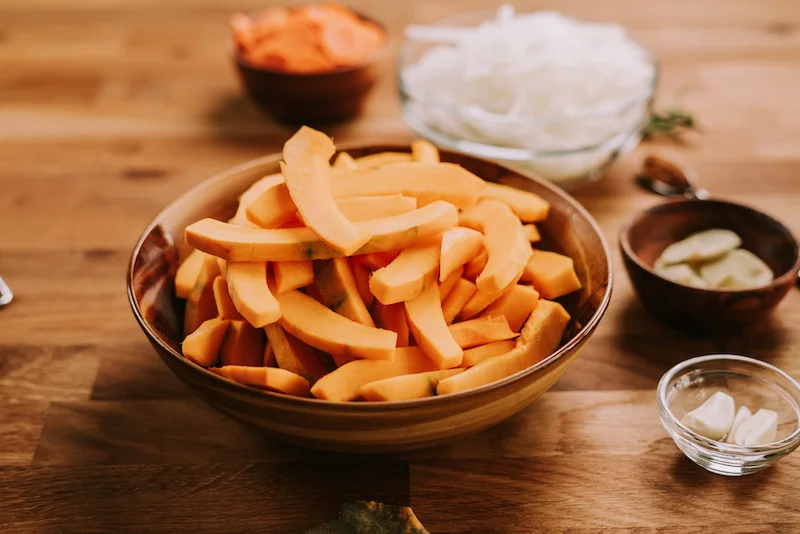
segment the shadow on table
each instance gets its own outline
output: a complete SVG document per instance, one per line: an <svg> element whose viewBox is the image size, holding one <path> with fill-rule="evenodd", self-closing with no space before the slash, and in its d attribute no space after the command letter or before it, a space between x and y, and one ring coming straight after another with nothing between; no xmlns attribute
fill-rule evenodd
<svg viewBox="0 0 800 534"><path fill-rule="evenodd" d="M697 465L684 455L678 454L672 467L672 477L680 486L695 488L706 488L710 490L720 488L734 493L738 499L757 499L759 494L772 478L775 471L773 466L757 473L741 477L728 477L709 472Z"/></svg>
<svg viewBox="0 0 800 534"><path fill-rule="evenodd" d="M618 308L613 334L607 337L607 343L627 357L618 360L618 364L632 369L651 380L653 388L664 372L682 361L696 356L719 353L728 353L749 355L767 361L778 355L781 348L791 344L791 331L774 315L741 331L725 335L704 335L686 332L664 325L652 316L636 299L632 298L616 304Z"/></svg>

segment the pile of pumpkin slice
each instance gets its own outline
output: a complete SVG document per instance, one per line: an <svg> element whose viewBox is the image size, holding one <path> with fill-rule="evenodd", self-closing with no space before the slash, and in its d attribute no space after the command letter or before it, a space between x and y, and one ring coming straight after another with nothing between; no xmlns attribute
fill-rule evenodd
<svg viewBox="0 0 800 534"><path fill-rule="evenodd" d="M287 394L336 401L381 401L404 400L459 392L493 382L527 368L551 354L558 347L570 316L554 299L581 288L570 257L532 248L540 238L535 223L546 219L550 205L537 195L485 181L456 164L440 162L438 150L426 141L414 141L411 153L381 153L354 159L344 152L337 155L331 138L304 126L285 144L280 174L264 177L242 194L235 216L228 222L205 218L185 228L185 240L193 250L180 265L175 280L177 296L187 299L183 356L223 377L246 385Z"/></svg>

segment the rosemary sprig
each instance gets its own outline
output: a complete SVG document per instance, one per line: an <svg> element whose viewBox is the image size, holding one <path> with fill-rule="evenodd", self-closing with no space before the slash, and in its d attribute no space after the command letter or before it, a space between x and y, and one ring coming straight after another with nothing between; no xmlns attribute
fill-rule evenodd
<svg viewBox="0 0 800 534"><path fill-rule="evenodd" d="M696 121L692 115L680 109L674 109L661 113L652 110L649 122L643 129L643 138L650 138L658 136L675 139L679 139L685 132L698 129Z"/></svg>

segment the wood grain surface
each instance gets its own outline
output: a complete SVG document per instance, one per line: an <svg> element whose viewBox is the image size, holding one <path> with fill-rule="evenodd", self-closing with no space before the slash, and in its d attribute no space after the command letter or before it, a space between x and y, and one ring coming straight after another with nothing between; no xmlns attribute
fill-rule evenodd
<svg viewBox="0 0 800 534"><path fill-rule="evenodd" d="M799 379L800 293L794 289L770 319L733 337L689 337L660 325L636 301L617 254L617 230L629 212L660 201L636 188L632 179L643 149L618 162L602 180L575 193L602 226L614 251L616 286L610 310L574 365L549 393L519 415L480 435L434 449L395 456L350 456L306 451L270 440L210 409L182 386L159 360L134 321L125 297L124 271L133 242L152 217L185 189L234 164L277 150L293 131L264 119L241 95L225 46L227 13L260 8L272 1L172 0L2 0L0 14L0 272L17 293L13 304L0 312L0 531L4 533L97 532L224 532L295 533L333 518L343 502L359 498L411 504L422 522L435 533L600 532L762 533L799 531L800 453L763 472L740 480L710 475L683 458L658 423L654 388L661 375L674 364L693 355L724 351L753 355L777 365ZM800 234L800 4L795 0L722 0L620 1L563 0L557 8L586 19L621 22L658 55L663 65L658 106L682 104L697 115L704 131L679 148L712 194L763 209ZM331 130L337 141L410 140L411 134L401 118L390 63L361 118ZM494 5L488 0L356 0L348 4L387 23L397 46L403 25ZM542 0L517 3L526 8L554 8Z"/></svg>

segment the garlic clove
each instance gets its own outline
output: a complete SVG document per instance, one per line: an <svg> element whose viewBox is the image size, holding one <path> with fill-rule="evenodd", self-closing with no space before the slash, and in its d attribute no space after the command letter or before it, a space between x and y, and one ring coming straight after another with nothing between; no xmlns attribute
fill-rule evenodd
<svg viewBox="0 0 800 534"><path fill-rule="evenodd" d="M667 264L703 262L715 259L735 249L741 245L741 240L738 235L727 229L711 229L693 234L686 238L669 246L661 253L660 260Z"/></svg>
<svg viewBox="0 0 800 534"><path fill-rule="evenodd" d="M700 267L700 275L710 287L725 289L745 289L767 285L773 280L774 274L766 263L753 253L744 249L737 249L716 260L705 264Z"/></svg>
<svg viewBox="0 0 800 534"><path fill-rule="evenodd" d="M727 443L734 444L734 436L736 431L744 420L748 419L752 416L752 412L745 406L741 406L736 413L732 426L730 430L727 434L727 437L725 441Z"/></svg>
<svg viewBox="0 0 800 534"><path fill-rule="evenodd" d="M776 412L768 409L759 409L756 413L741 423L734 434L734 443L738 445L751 446L763 445L774 442L777 436L777 430L778 416Z"/></svg>
<svg viewBox="0 0 800 534"><path fill-rule="evenodd" d="M682 424L698 434L713 440L719 440L731 429L735 416L735 403L733 398L724 392L718 391L711 396L704 404L688 413L681 420Z"/></svg>
<svg viewBox="0 0 800 534"><path fill-rule="evenodd" d="M682 285L705 288L708 287L707 282L700 277L689 266L685 264L665 265L656 263L655 272L666 279Z"/></svg>

